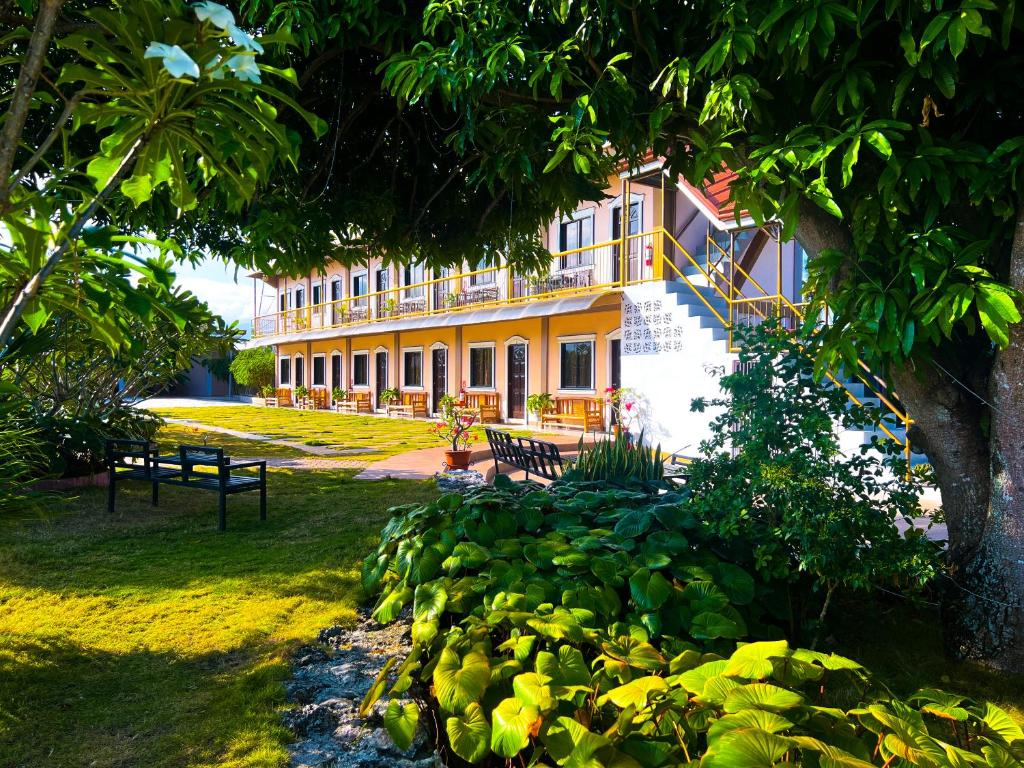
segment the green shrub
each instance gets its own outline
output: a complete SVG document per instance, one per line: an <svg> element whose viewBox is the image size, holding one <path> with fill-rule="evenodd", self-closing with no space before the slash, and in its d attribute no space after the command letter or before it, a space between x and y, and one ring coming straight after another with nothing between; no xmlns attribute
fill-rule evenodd
<svg viewBox="0 0 1024 768"><path fill-rule="evenodd" d="M230 365L230 371L235 380L239 385L250 388L255 391L262 391L264 387L273 386L275 379L275 368L276 362L273 350L269 347L261 347L240 350L235 356Z"/></svg>
<svg viewBox="0 0 1024 768"><path fill-rule="evenodd" d="M642 431L638 438L634 438L628 431L621 431L612 439L598 441L588 447L581 437L577 457L563 475L568 482L597 481L609 486L621 488L636 488L655 490L668 487L664 475L664 460L659 446L653 447L646 445Z"/></svg>
<svg viewBox="0 0 1024 768"><path fill-rule="evenodd" d="M906 463L893 441L877 441L854 457L841 454L837 428L862 429L882 418L878 410L854 405L843 388L815 378L811 351L771 321L753 329L738 329L741 371L721 378L724 398L694 401L694 409L722 408L712 423L713 438L701 445L701 456L690 465L691 510L733 551L750 553L750 564L764 579L789 581L793 587L787 599L793 614L788 634L792 639L819 625L835 589L864 589L881 583L911 587L922 585L937 573L940 549L918 531L902 536L895 525L922 515L919 499L923 489L920 474L908 474Z"/></svg>
<svg viewBox="0 0 1024 768"><path fill-rule="evenodd" d="M378 550L363 563L363 586L378 597L373 616L386 624L411 605L413 651L398 669L386 668L362 704L365 712L388 690L387 674L393 674L392 694L404 694L415 685L430 705L439 745L470 763L648 768L685 764L722 768L774 765L778 761L811 766L926 765L1012 765L1024 752L1020 730L1006 714L991 705L980 706L937 691L925 691L903 703L878 690L858 663L832 655L791 648L782 639L736 646L739 639L780 636L758 610L771 587L757 583L749 573L715 554L714 532L695 517L682 492L653 493L603 488L597 483L560 483L547 489L499 480L498 487L444 497L429 505L400 508L384 530ZM390 703L383 721L398 745L408 744L422 716L417 706Z"/></svg>

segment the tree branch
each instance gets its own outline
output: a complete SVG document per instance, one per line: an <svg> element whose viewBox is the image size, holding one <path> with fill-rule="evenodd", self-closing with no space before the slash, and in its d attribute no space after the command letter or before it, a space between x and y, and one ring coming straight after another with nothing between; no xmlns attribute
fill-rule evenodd
<svg viewBox="0 0 1024 768"><path fill-rule="evenodd" d="M29 111L36 85L48 52L57 16L64 0L42 0L24 61L21 68L17 85L0 134L0 207L6 203L9 195L8 182L12 171L15 155ZM7 344L5 338L0 348Z"/></svg>
<svg viewBox="0 0 1024 768"><path fill-rule="evenodd" d="M19 182L27 176L52 145L60 134L64 126L82 101L84 93L79 91L66 103L64 109L50 133L32 156L20 170L13 177L7 191L7 199L11 195Z"/></svg>

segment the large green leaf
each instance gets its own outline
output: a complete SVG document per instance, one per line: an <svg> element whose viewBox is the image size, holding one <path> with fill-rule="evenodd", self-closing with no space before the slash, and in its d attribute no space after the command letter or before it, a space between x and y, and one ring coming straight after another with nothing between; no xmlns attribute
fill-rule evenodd
<svg viewBox="0 0 1024 768"><path fill-rule="evenodd" d="M569 768L602 768L607 764L594 759L596 752L610 745L609 739L603 735L591 732L582 724L573 718L562 716L549 726L542 738L543 743L559 765Z"/></svg>
<svg viewBox="0 0 1024 768"><path fill-rule="evenodd" d="M515 698L506 698L492 711L491 749L500 757L512 758L528 745L531 736L536 736L542 723L538 709L525 705Z"/></svg>
<svg viewBox="0 0 1024 768"><path fill-rule="evenodd" d="M733 713L748 709L761 709L778 712L796 707L803 703L803 697L798 693L766 683L751 683L731 691L725 702L724 707L726 712Z"/></svg>
<svg viewBox="0 0 1024 768"><path fill-rule="evenodd" d="M545 675L528 672L517 675L513 680L513 691L519 701L542 712L546 712L555 708L557 702L549 684L551 679Z"/></svg>
<svg viewBox="0 0 1024 768"><path fill-rule="evenodd" d="M991 703L986 703L982 720L987 731L997 734L1003 739L1010 743L1024 738L1021 726L1014 721L1004 710Z"/></svg>
<svg viewBox="0 0 1024 768"><path fill-rule="evenodd" d="M579 649L567 645L563 645L558 648L558 656L544 650L538 653L536 659L536 671L550 678L553 685L562 686L589 686L591 682L591 676L583 655Z"/></svg>
<svg viewBox="0 0 1024 768"><path fill-rule="evenodd" d="M690 634L696 639L737 638L741 636L741 629L735 622L720 613L706 611L695 616L690 625Z"/></svg>
<svg viewBox="0 0 1024 768"><path fill-rule="evenodd" d="M767 642L756 642L740 646L731 656L725 674L753 679L759 679L769 677L773 672L774 667L772 659L787 656L789 652L788 643L784 640Z"/></svg>
<svg viewBox="0 0 1024 768"><path fill-rule="evenodd" d="M701 768L771 768L791 749L792 744L788 739L757 728L739 728L726 733L709 746L700 763Z"/></svg>
<svg viewBox="0 0 1024 768"><path fill-rule="evenodd" d="M413 596L413 589L404 585L395 588L384 595L378 603L373 612L374 619L382 624L387 624L395 620L401 612L403 607Z"/></svg>
<svg viewBox="0 0 1024 768"><path fill-rule="evenodd" d="M637 538L647 531L651 524L651 513L645 509L638 509L625 513L616 523L614 529L615 533L628 538Z"/></svg>
<svg viewBox="0 0 1024 768"><path fill-rule="evenodd" d="M490 752L491 727L487 721L482 708L477 702L469 704L462 716L450 716L446 722L446 729L451 747L457 756L470 763L474 763L483 759Z"/></svg>
<svg viewBox="0 0 1024 768"><path fill-rule="evenodd" d="M468 705L480 700L490 681L490 664L487 656L480 651L474 650L467 652L463 658L453 649L447 647L442 649L438 662L433 671L433 684L439 704L445 711L457 714L464 712Z"/></svg>
<svg viewBox="0 0 1024 768"><path fill-rule="evenodd" d="M646 706L650 694L668 690L668 686L664 678L657 676L645 676L613 689L598 698L598 704L600 705L610 701L622 710L631 705L639 710Z"/></svg>
<svg viewBox="0 0 1024 768"><path fill-rule="evenodd" d="M415 703L411 702L401 705L397 700L392 700L387 707L383 719L385 728L398 748L403 751L408 750L412 744L419 718L419 708Z"/></svg>
<svg viewBox="0 0 1024 768"><path fill-rule="evenodd" d="M415 588L413 616L416 621L428 621L438 619L444 612L447 602L447 592L441 579L424 584L420 584Z"/></svg>
<svg viewBox="0 0 1024 768"><path fill-rule="evenodd" d="M642 611L651 611L659 609L665 603L672 591L672 586L659 571L652 572L644 568L640 568L630 578L630 591L633 603Z"/></svg>
<svg viewBox="0 0 1024 768"><path fill-rule="evenodd" d="M745 728L755 728L773 733L781 732L792 726L792 722L775 713L764 710L749 709L733 714L728 714L714 721L709 728L707 737L709 745L723 735L734 730Z"/></svg>

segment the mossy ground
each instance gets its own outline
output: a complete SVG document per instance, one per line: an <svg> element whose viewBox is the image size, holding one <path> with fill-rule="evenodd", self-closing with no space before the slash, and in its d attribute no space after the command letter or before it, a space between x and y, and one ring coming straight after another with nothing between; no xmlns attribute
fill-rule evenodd
<svg viewBox="0 0 1024 768"><path fill-rule="evenodd" d="M229 498L227 533L218 534L215 525L216 495L163 487L159 509L148 506L148 488L129 483L119 489L116 515L106 514L104 489L94 489L0 521L0 766L281 766L290 735L279 724L290 651L330 624L352 622L359 595L358 570L361 558L375 545L390 506L435 497L433 484L405 481L353 481L351 469L332 471L269 473L269 520L260 524L255 494Z"/></svg>

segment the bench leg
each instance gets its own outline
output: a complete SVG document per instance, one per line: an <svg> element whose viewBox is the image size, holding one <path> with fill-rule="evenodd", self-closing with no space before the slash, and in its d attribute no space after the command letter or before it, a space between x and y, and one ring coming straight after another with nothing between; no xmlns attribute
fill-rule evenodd
<svg viewBox="0 0 1024 768"><path fill-rule="evenodd" d="M223 492L219 492L218 519L218 531L226 531L226 501L227 495Z"/></svg>
<svg viewBox="0 0 1024 768"><path fill-rule="evenodd" d="M264 522L267 518L267 501L266 478L266 466L261 466L260 471L260 520Z"/></svg>

